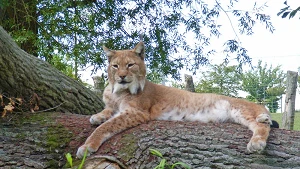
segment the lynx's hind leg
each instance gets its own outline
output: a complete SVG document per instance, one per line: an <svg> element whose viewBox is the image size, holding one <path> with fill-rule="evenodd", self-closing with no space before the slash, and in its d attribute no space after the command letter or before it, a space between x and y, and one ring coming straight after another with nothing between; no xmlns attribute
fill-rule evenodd
<svg viewBox="0 0 300 169"><path fill-rule="evenodd" d="M99 125L106 121L112 117L113 113L112 109L109 109L107 108L105 109L99 113L92 115L90 119L90 123L94 125Z"/></svg>

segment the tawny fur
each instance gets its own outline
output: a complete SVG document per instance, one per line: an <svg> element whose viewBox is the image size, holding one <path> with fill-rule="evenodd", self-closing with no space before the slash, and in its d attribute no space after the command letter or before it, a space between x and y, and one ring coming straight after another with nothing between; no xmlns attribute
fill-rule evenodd
<svg viewBox="0 0 300 169"><path fill-rule="evenodd" d="M99 125L91 135L87 139L85 143L77 150L77 157L82 158L86 148L89 154L98 150L102 143L114 135L124 130L152 120L166 120L189 121L212 122L232 122L241 124L246 126L254 133L247 146L248 152L260 152L265 148L267 139L269 135L271 120L269 113L263 106L241 99L233 98L225 96L213 94L206 94L192 93L187 91L155 84L146 80L146 67L144 61L145 56L144 51L144 45L141 41L133 50L122 50L118 51L110 50L105 47L103 48L108 58L109 64L107 71L108 73L109 83L104 92L103 97L106 107L102 112L94 115L90 118L90 123Z"/></svg>

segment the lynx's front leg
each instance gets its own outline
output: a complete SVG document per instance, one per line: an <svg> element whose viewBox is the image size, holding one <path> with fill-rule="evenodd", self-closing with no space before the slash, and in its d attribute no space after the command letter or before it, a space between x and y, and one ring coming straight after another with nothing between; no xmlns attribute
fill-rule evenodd
<svg viewBox="0 0 300 169"><path fill-rule="evenodd" d="M84 144L78 149L77 154L76 154L78 158L82 158L86 149L87 149L89 155L92 153L97 151L98 149L102 144L104 142L111 137L116 134L122 131L127 129L149 121L149 114L136 110L126 110L119 115L111 118L96 128L92 134L88 137Z"/></svg>
<svg viewBox="0 0 300 169"><path fill-rule="evenodd" d="M90 123L94 125L99 125L106 121L110 118L111 118L113 114L113 110L109 108L105 108L104 110L99 113L92 115L90 119Z"/></svg>
<svg viewBox="0 0 300 169"><path fill-rule="evenodd" d="M249 125L250 130L254 131L253 132L253 135L250 141L247 146L247 150L250 152L261 152L265 148L267 140L269 135L270 129L270 125L269 123L253 122Z"/></svg>

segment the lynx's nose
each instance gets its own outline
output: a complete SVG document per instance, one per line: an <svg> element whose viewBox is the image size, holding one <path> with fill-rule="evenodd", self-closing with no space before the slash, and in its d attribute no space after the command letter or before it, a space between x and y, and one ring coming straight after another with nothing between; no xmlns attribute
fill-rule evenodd
<svg viewBox="0 0 300 169"><path fill-rule="evenodd" d="M123 80L124 80L126 76L118 76Z"/></svg>

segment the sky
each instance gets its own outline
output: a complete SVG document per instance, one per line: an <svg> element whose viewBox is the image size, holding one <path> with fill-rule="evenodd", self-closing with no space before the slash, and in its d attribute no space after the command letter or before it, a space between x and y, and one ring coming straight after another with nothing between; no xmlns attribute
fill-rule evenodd
<svg viewBox="0 0 300 169"><path fill-rule="evenodd" d="M258 62L258 60L262 60L262 64L266 63L270 66L276 67L277 65L281 65L281 69L285 72L289 71L287 70L298 72L298 67L300 67L300 48L299 44L300 34L300 12L295 17L291 19L285 18L284 19L276 15L280 10L285 7L284 2L286 0L272 0L266 1L260 0L256 0L258 5L258 6L266 3L267 7L265 7L263 13L267 14L271 16L271 21L275 29L276 30L272 33L267 30L264 25L257 23L253 30L254 34L250 36L242 35L238 35L243 47L248 50L248 54L252 59L252 64L255 66ZM221 14L217 23L223 26L221 30L222 35L217 39L210 42L216 49L220 48L221 49L225 40L232 39L235 35L231 26L230 27L230 22L226 16ZM255 0L240 0L240 2L235 5L234 8L235 9L251 11L254 4ZM224 58L224 56L218 54L211 58L210 57L211 62L215 64L221 63ZM288 6L289 4L293 10L300 6L300 0L288 0ZM90 74L86 76L84 75L82 79L93 85L92 77ZM300 97L297 93L296 100L296 109L300 111ZM231 18L232 22L236 22L235 18Z"/></svg>
<svg viewBox="0 0 300 169"><path fill-rule="evenodd" d="M244 36L240 38L244 47L249 51L249 55L253 58L253 63L257 63L259 59L269 64L278 65L282 65L282 70L286 71L289 70L297 72L300 65L299 60L300 62L300 52L299 43L298 39L300 38L300 13L295 17L291 19L286 18L284 19L276 15L280 10L286 6L283 4L284 0L271 0L267 1L268 7L264 11L265 13L270 15L272 23L275 28L274 34L265 30L263 26L254 29L254 35L250 36ZM296 9L300 4L299 0L289 0L287 4L291 4L292 9Z"/></svg>
<svg viewBox="0 0 300 169"><path fill-rule="evenodd" d="M276 65L281 65L282 70L286 71L289 70L294 71L298 71L298 67L300 67L300 63L294 62L300 58L300 52L299 43L296 42L300 37L300 13L294 18L290 19L286 18L284 19L276 15L280 10L286 6L283 4L284 0L271 0L269 1L258 1L257 5L266 3L268 7L264 9L263 13L267 14L271 16L271 21L275 29L276 30L272 33L267 30L263 24L257 23L256 24L253 30L254 34L250 36L244 35L238 35L243 47L245 47L248 51L249 56L252 58L252 62L254 65L258 63L258 60L262 60L263 64L265 62L269 65L278 66ZM229 39L235 36L229 21L224 15L219 20L221 25L222 23L222 28L221 32L225 32L227 33L222 35L217 41L216 39L214 46L222 47L224 40ZM235 9L250 11L255 1L253 0L243 0L238 4L237 4ZM289 0L287 4L291 4L291 7L297 8L300 4L299 0ZM222 60L223 56L216 56L210 61L218 63ZM236 22L235 18L230 18L234 24Z"/></svg>

